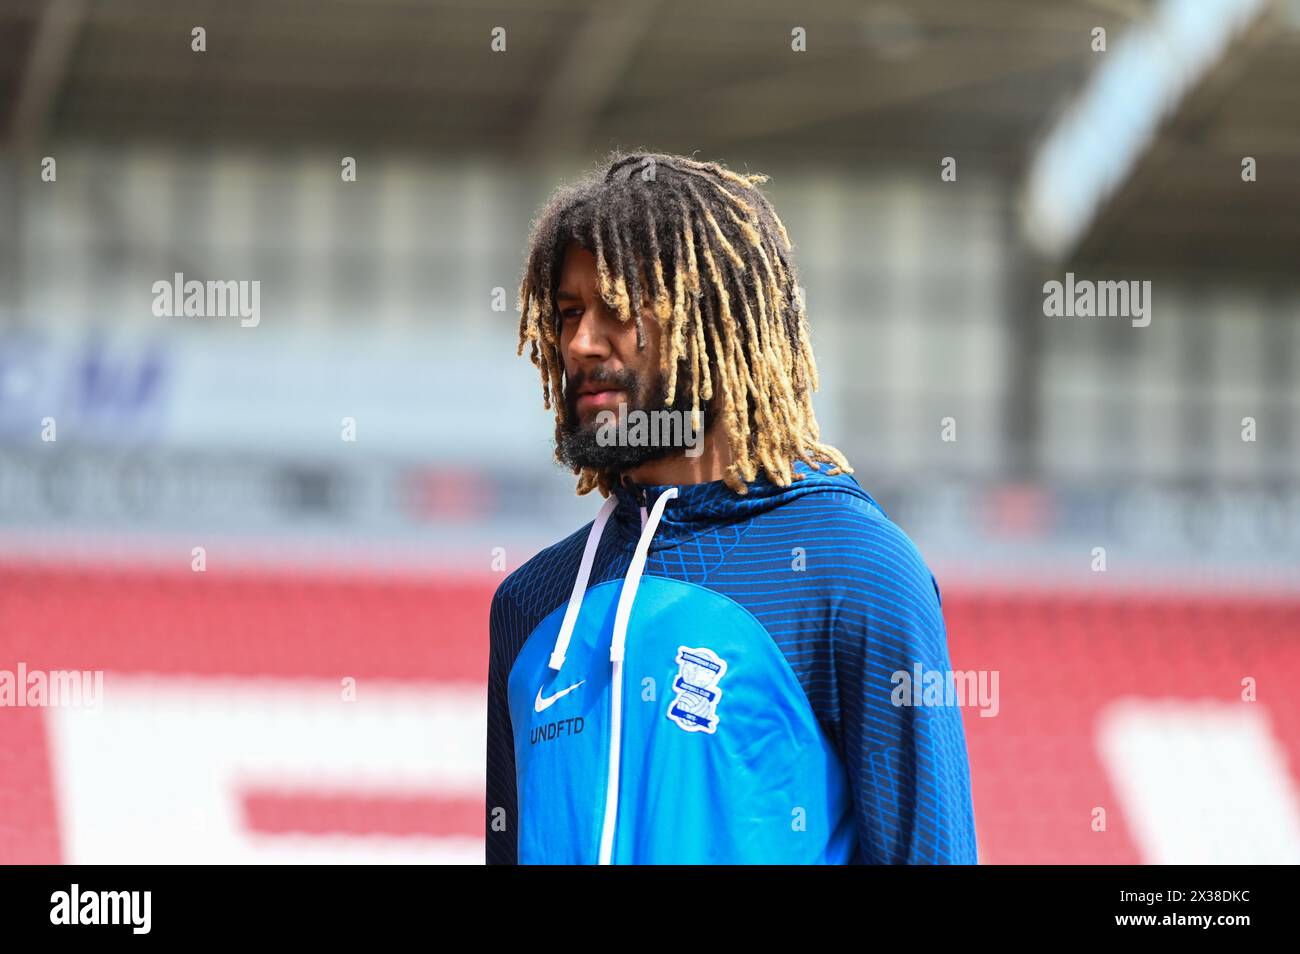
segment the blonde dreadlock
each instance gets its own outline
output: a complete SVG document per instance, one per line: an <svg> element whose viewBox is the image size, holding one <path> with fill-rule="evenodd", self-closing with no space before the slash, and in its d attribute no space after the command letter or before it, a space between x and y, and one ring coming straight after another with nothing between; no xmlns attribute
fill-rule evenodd
<svg viewBox="0 0 1300 954"><path fill-rule="evenodd" d="M643 317L647 307L661 327L661 367L670 406L680 386L690 388L693 427L699 428L702 401L720 412L732 457L723 480L742 495L761 469L774 484L787 487L797 477L792 464L799 459L815 468L826 462L832 473L853 471L840 451L821 441L810 398L819 384L787 231L758 186L769 179L764 174L739 174L720 165L678 156L613 153L599 169L558 191L533 223L526 271L519 290L519 354L527 344L541 375L544 406L555 410L557 447L565 427L564 374L554 298L566 247L572 240L595 253L599 293L622 321L634 321L639 349L645 343ZM596 489L608 496L618 474L576 467L578 495Z"/></svg>

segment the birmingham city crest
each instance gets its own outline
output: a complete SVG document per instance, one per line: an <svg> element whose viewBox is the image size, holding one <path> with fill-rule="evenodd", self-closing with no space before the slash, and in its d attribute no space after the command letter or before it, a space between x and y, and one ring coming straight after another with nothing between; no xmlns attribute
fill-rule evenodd
<svg viewBox="0 0 1300 954"><path fill-rule="evenodd" d="M667 713L668 718L687 731L713 734L719 721L716 710L723 691L717 686L727 670L727 662L708 649L679 646L676 658L679 668L672 685L675 694Z"/></svg>

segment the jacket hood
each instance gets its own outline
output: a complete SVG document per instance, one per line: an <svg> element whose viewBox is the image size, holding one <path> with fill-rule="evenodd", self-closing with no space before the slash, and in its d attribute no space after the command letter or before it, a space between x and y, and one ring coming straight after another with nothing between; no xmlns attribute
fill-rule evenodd
<svg viewBox="0 0 1300 954"><path fill-rule="evenodd" d="M573 588L550 658L549 668L557 672L562 668L590 580L597 550L608 526L636 545L620 591L611 640L610 661L621 666L630 616L649 553L671 547L720 525L740 523L806 494L835 492L852 494L879 508L851 475L839 474L833 476L797 462L794 468L798 478L784 489L761 477L747 485L747 494L735 494L723 481L678 485L646 485L628 482L616 487L614 494L605 500L591 525L575 577ZM605 804L617 805L616 789ZM607 838L602 840L602 858L606 857Z"/></svg>
<svg viewBox="0 0 1300 954"><path fill-rule="evenodd" d="M747 484L747 494L736 494L721 480L695 484L649 485L629 481L615 486L613 493L617 502L610 519L623 536L635 542L641 535L643 525L642 508L649 510L667 490L675 487L677 494L667 502L649 549L653 552L670 547L719 525L742 522L808 494L832 492L847 493L867 501L879 510L879 506L850 474L831 475L799 461L794 464L794 472L803 476L787 487L777 486L760 473L756 480Z"/></svg>

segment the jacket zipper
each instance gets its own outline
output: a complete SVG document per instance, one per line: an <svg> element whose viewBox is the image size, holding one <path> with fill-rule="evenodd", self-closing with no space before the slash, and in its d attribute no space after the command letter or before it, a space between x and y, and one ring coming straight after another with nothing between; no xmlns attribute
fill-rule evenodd
<svg viewBox="0 0 1300 954"><path fill-rule="evenodd" d="M605 810L598 864L611 865L618 810L620 771L623 697L623 666L626 638L632 608L648 554L650 539L667 503L678 495L677 488L670 488L657 499L650 516L642 506L642 531L620 594L611 641L610 741Z"/></svg>

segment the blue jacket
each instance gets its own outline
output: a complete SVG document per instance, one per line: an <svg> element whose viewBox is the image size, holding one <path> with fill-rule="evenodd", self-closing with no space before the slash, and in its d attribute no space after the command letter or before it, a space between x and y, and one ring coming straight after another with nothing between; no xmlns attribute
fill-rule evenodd
<svg viewBox="0 0 1300 954"><path fill-rule="evenodd" d="M965 739L960 709L952 705L898 705L897 672L951 670L937 584L911 542L849 475L832 476L798 465L803 478L783 489L759 478L742 497L719 482L694 485L619 487L590 525L534 557L504 580L491 603L488 701L486 858L491 863L976 863L976 846Z"/></svg>

